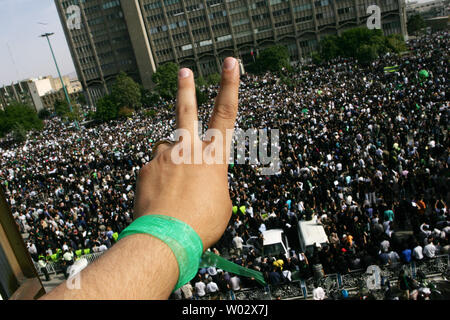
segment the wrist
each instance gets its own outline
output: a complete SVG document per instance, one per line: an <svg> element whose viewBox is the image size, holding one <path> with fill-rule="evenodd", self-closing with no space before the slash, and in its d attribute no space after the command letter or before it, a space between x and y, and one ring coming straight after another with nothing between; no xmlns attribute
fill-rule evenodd
<svg viewBox="0 0 450 320"><path fill-rule="evenodd" d="M177 289L191 280L197 274L203 249L203 244L201 239L192 227L186 223L176 218L170 216L154 214L143 216L135 220L132 224L122 231L119 237L119 242L129 236L139 234L148 234L159 240L167 246L171 251L177 262L178 268L178 280L174 289Z"/></svg>
<svg viewBox="0 0 450 320"><path fill-rule="evenodd" d="M167 299L178 281L179 275L179 270L177 260L173 252L168 245L159 239L151 235L150 234L133 234L122 239L117 245L121 244L124 251L129 252L133 255L133 262L130 266L130 273L141 273L143 282L141 286L150 295L149 299Z"/></svg>

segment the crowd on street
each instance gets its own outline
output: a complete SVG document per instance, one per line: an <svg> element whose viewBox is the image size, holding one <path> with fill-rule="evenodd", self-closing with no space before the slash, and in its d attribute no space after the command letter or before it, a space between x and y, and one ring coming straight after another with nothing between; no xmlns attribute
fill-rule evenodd
<svg viewBox="0 0 450 320"><path fill-rule="evenodd" d="M408 41L409 54L400 56L389 54L364 67L349 59L334 60L322 65L300 65L285 74L295 85L291 85L276 74L242 75L236 130L261 129L280 129L280 170L272 175L261 175L261 164L231 164L228 171L231 201L236 209L222 238L211 250L242 266L262 272L267 282L273 286L291 282L294 274L303 279L319 279L328 274L345 274L352 270L429 259L449 253L450 220L448 210L449 197L448 188L449 152L448 129L449 107L448 87L450 34L439 32ZM0 181L20 231L27 235L27 247L35 262L46 260L59 253L65 266L71 265L77 256L76 251L101 252L109 249L117 241L117 235L132 222L134 190L139 169L151 159L152 146L159 141L170 137L175 127L174 109L165 107L175 102L170 101L156 107L157 114L151 118L140 111L128 119L82 128L81 132L68 127L56 118L47 121L43 131L34 133L22 144L0 149ZM227 293L259 286L254 280L212 267L201 269L194 279L172 295L176 299L189 299L205 297L218 298ZM302 252L298 243L298 221L313 219L323 226L329 241L327 245L317 245L313 252ZM271 229L283 229L291 245L289 255L264 255L262 232ZM199 106L199 120L206 124L209 118L218 86L207 87L209 102ZM322 300L327 294L317 285L314 296ZM397 72L385 73L383 67L396 65ZM427 78L418 73L422 70L429 72Z"/></svg>

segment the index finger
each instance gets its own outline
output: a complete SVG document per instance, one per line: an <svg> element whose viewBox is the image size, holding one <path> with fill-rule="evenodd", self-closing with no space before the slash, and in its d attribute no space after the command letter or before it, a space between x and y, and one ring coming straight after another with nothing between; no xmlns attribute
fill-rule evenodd
<svg viewBox="0 0 450 320"><path fill-rule="evenodd" d="M240 78L239 77L239 66L237 61L235 58L229 57L225 59L223 66L221 82L219 94L218 94L213 112L208 128L220 130L224 137L226 136L226 129L233 129L235 124L238 107L238 98Z"/></svg>

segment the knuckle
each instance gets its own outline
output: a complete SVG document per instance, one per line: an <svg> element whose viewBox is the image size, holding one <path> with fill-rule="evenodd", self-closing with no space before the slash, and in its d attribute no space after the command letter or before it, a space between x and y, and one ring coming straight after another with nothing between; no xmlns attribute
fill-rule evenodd
<svg viewBox="0 0 450 320"><path fill-rule="evenodd" d="M178 104L177 108L179 113L182 114L192 113L194 106L192 104L186 103L178 103Z"/></svg>
<svg viewBox="0 0 450 320"><path fill-rule="evenodd" d="M227 120L232 120L236 117L236 113L237 109L236 105L232 103L219 103L216 109L215 110L216 117Z"/></svg>

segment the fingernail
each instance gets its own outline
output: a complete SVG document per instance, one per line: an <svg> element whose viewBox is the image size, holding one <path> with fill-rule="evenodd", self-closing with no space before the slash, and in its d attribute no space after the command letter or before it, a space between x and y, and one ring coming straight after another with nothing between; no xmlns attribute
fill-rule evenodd
<svg viewBox="0 0 450 320"><path fill-rule="evenodd" d="M236 59L229 57L225 59L223 67L226 70L230 70L234 69L236 63Z"/></svg>
<svg viewBox="0 0 450 320"><path fill-rule="evenodd" d="M179 73L179 77L180 79L187 78L190 74L190 70L188 68L184 68L180 70Z"/></svg>

